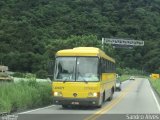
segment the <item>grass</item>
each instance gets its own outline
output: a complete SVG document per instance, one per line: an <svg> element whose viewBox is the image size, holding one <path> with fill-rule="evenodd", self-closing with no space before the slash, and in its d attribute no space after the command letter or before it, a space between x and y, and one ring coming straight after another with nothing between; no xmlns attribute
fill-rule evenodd
<svg viewBox="0 0 160 120"><path fill-rule="evenodd" d="M150 79L152 85L159 94L160 94L160 78L158 79Z"/></svg>
<svg viewBox="0 0 160 120"><path fill-rule="evenodd" d="M51 104L52 100L51 95L51 84L49 83L39 83L33 80L25 82L23 81L22 81L18 83L0 83L0 113L3 112L10 112L8 113L19 111L28 109L33 108L44 106L50 104Z"/></svg>
<svg viewBox="0 0 160 120"><path fill-rule="evenodd" d="M129 79L130 77L130 75L121 75L118 79L122 82Z"/></svg>

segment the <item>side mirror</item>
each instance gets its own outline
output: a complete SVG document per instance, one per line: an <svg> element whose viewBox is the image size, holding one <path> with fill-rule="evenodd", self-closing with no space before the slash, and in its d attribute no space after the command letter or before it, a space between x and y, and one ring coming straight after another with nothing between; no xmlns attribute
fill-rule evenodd
<svg viewBox="0 0 160 120"><path fill-rule="evenodd" d="M48 64L48 76L52 82L53 78L54 80L54 61L49 61Z"/></svg>
<svg viewBox="0 0 160 120"><path fill-rule="evenodd" d="M119 78L119 76L120 75L116 74L116 78Z"/></svg>

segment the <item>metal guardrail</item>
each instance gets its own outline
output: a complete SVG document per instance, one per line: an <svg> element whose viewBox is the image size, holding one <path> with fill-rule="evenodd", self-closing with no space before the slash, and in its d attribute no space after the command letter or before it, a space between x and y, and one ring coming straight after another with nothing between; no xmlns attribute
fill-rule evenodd
<svg viewBox="0 0 160 120"><path fill-rule="evenodd" d="M10 114L7 112L0 112L0 116L6 115Z"/></svg>
<svg viewBox="0 0 160 120"><path fill-rule="evenodd" d="M7 71L8 71L8 66L6 66L0 65L0 71L4 72Z"/></svg>

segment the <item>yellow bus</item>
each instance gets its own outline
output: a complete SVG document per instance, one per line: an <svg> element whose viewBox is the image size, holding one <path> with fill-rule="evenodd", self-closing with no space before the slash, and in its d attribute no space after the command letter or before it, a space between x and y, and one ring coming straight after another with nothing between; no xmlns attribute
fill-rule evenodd
<svg viewBox="0 0 160 120"><path fill-rule="evenodd" d="M54 80L52 84L52 90L53 100L54 104L63 105L61 106L65 108L71 105L75 105L94 106L101 107L103 103L107 100L111 100L115 89L115 82L116 78L115 69L115 60L110 57L103 52L103 51L98 48L92 47L75 47L77 48L61 50L56 53L55 65L54 76Z"/></svg>

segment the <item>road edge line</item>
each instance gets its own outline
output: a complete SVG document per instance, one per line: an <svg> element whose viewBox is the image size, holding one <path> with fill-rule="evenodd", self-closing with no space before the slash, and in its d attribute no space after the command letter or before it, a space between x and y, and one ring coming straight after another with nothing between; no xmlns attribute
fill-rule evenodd
<svg viewBox="0 0 160 120"><path fill-rule="evenodd" d="M48 108L55 106L56 105L49 105L51 106L42 107L44 108L39 108L27 111L18 113L19 114L24 114L36 111Z"/></svg>
<svg viewBox="0 0 160 120"><path fill-rule="evenodd" d="M112 101L110 102L112 103L110 103L99 110L91 115L83 119L84 120L95 120L101 116L102 116L105 111L109 108L110 108L107 112L111 109L118 103L129 93L128 90L130 91L134 86L134 85L138 84L138 80L136 83L130 83L129 86L128 86L124 89L123 90L122 94L121 92L120 94L117 98Z"/></svg>
<svg viewBox="0 0 160 120"><path fill-rule="evenodd" d="M156 103L157 107L160 113L160 105L156 97L154 91L153 93L153 89L150 82L149 81L150 85L151 89L150 89L154 99Z"/></svg>

